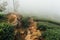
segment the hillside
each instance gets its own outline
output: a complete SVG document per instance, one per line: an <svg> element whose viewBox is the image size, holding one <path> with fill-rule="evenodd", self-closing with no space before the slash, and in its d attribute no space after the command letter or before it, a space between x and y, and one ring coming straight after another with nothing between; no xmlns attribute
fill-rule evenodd
<svg viewBox="0 0 60 40"><path fill-rule="evenodd" d="M44 30L45 27L46 29L47 30L43 31L43 34L42 34L45 40L60 40L60 24L58 23L53 22L51 21L41 20L37 20L37 17L35 21L39 22L38 23L38 26L40 30ZM7 21L4 15L0 15L0 25L3 21L5 23ZM25 18L25 20L26 20L26 19Z"/></svg>

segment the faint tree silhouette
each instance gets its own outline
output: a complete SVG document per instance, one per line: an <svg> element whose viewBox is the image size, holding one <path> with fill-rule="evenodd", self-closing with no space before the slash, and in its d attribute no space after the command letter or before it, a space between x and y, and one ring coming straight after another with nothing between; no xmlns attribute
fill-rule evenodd
<svg viewBox="0 0 60 40"><path fill-rule="evenodd" d="M4 2L0 4L0 12L4 11L5 9L6 11L7 2Z"/></svg>

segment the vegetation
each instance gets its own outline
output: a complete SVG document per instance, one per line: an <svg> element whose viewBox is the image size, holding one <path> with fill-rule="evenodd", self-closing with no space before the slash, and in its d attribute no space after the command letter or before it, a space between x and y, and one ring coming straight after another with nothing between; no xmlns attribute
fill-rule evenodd
<svg viewBox="0 0 60 40"><path fill-rule="evenodd" d="M60 25L54 24L49 22L44 22L44 21L38 21L38 29L39 29L43 31L43 34L42 35L44 37L45 40L60 40ZM5 21L2 21L4 18L6 19L5 16L3 14L0 14L0 40L14 40L14 27L12 25L8 24L5 22L6 20ZM23 18L22 21L23 22L23 26L27 28L28 25L27 18ZM2 22L1 21L2 21Z"/></svg>
<svg viewBox="0 0 60 40"><path fill-rule="evenodd" d="M59 32L60 29L47 29L46 33L45 34L46 37L45 40L60 40L60 32L59 34L60 30Z"/></svg>
<svg viewBox="0 0 60 40"><path fill-rule="evenodd" d="M27 17L23 17L25 18L22 18L22 23L24 28L27 28L29 24L28 22L28 18Z"/></svg>
<svg viewBox="0 0 60 40"><path fill-rule="evenodd" d="M40 22L38 24L41 30L42 29L44 31L42 35L43 35L43 37L45 38L45 40L60 40L60 31L59 31L60 30L60 26L59 25L53 24L52 23L48 23L48 22ZM44 30L45 30L45 31Z"/></svg>
<svg viewBox="0 0 60 40"><path fill-rule="evenodd" d="M2 22L6 22L7 21L7 17L6 19L5 14L0 13L0 24Z"/></svg>
<svg viewBox="0 0 60 40"><path fill-rule="evenodd" d="M12 25L5 23L0 23L0 40L14 40L14 29Z"/></svg>

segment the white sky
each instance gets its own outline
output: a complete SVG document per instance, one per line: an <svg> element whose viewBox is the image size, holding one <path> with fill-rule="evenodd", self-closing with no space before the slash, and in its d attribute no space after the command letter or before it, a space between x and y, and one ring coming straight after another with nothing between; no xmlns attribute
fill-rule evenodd
<svg viewBox="0 0 60 40"><path fill-rule="evenodd" d="M26 15L30 15L34 16L32 15L39 17L41 17L42 19L42 17L53 20L60 22L60 0L14 0L18 3L16 4L20 4L16 6L18 8L16 10L19 12L21 12L21 14ZM13 0L9 0L8 3L9 3L8 7L9 6L8 8L11 12L13 9Z"/></svg>
<svg viewBox="0 0 60 40"><path fill-rule="evenodd" d="M20 9L19 12L21 9L21 12L26 12L25 13L27 15L34 15L42 18L43 17L49 19L56 20L54 21L58 20L56 21L60 22L60 0L19 0L20 5ZM24 13L23 13L23 14L24 14Z"/></svg>

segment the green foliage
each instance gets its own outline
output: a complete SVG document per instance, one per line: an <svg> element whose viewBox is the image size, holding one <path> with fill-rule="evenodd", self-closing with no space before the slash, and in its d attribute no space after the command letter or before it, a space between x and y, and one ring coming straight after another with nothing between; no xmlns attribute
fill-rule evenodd
<svg viewBox="0 0 60 40"><path fill-rule="evenodd" d="M38 24L38 29L42 31L46 31L47 30L47 26L45 25L41 25L39 26Z"/></svg>
<svg viewBox="0 0 60 40"><path fill-rule="evenodd" d="M22 20L23 27L26 28L27 28L29 23L28 22L28 18L24 17Z"/></svg>
<svg viewBox="0 0 60 40"><path fill-rule="evenodd" d="M4 16L6 15L0 12L0 22L4 21L4 22L8 19Z"/></svg>
<svg viewBox="0 0 60 40"><path fill-rule="evenodd" d="M52 29L48 29L46 30L48 31L44 32L45 38L45 40L60 40L60 33L59 29L54 29L56 30Z"/></svg>
<svg viewBox="0 0 60 40"><path fill-rule="evenodd" d="M43 33L42 35L45 40L60 40L60 26L58 25L46 22L38 22L38 29L39 27L41 31L41 29L44 30L46 31L42 31L44 32ZM46 30L45 30L45 29L46 27Z"/></svg>
<svg viewBox="0 0 60 40"><path fill-rule="evenodd" d="M14 27L12 25L5 23L0 23L0 40L14 40Z"/></svg>
<svg viewBox="0 0 60 40"><path fill-rule="evenodd" d="M4 14L0 13L0 19L4 18Z"/></svg>

